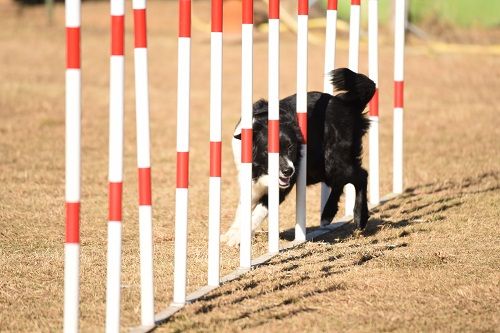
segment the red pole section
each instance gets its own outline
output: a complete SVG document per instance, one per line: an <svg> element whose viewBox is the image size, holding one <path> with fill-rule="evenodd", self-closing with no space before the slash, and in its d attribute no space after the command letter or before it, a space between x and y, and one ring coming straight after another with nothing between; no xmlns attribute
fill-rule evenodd
<svg viewBox="0 0 500 333"><path fill-rule="evenodd" d="M327 10L337 10L338 2L338 0L328 0L327 6Z"/></svg>
<svg viewBox="0 0 500 333"><path fill-rule="evenodd" d="M278 0L269 0L269 7L268 5L269 16L268 14L269 19L279 19L280 13L279 6L280 8L280 1Z"/></svg>
<svg viewBox="0 0 500 333"><path fill-rule="evenodd" d="M173 299L174 304L183 305L186 301L187 267L187 238L188 216L188 190L189 168L189 139L190 99L190 75L191 19L191 0L179 0L179 27L178 50L177 113L177 176L176 197L175 222L174 284Z"/></svg>
<svg viewBox="0 0 500 333"><path fill-rule="evenodd" d="M212 0L211 5L212 5L211 10L211 31L214 32L222 32L223 26L223 5L222 0Z"/></svg>

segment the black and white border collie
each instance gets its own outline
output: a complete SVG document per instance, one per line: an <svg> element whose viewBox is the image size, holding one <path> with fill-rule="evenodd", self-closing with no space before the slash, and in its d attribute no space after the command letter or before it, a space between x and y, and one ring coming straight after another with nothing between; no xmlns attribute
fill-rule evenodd
<svg viewBox="0 0 500 333"><path fill-rule="evenodd" d="M309 92L307 96L307 134L307 185L324 182L332 189L321 216L321 227L330 224L338 210L338 202L345 185L349 183L353 184L356 190L354 213L354 220L359 228L364 228L368 219L367 194L367 172L362 166L362 138L369 128L369 121L363 111L375 92L375 83L364 75L355 73L346 68L339 68L330 73L332 84L334 88L334 96L319 92ZM267 124L268 110L268 102L262 99L253 104L252 226L252 234L268 215L268 146L267 142L268 130ZM303 141L296 114L296 95L292 95L280 101L280 182L280 204L290 192L296 182L297 173L301 158L300 147ZM222 241L230 245L238 245L240 238L240 208L238 204L233 224L222 237ZM234 160L239 172L241 161L241 127L239 122L233 134L232 144Z"/></svg>

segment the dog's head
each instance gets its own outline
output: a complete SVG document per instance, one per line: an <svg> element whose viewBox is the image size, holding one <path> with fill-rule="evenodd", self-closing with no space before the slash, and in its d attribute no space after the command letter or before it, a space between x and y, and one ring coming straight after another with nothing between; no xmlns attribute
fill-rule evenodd
<svg viewBox="0 0 500 333"><path fill-rule="evenodd" d="M296 172L300 157L300 149L302 137L294 122L280 121L280 131L279 140L280 144L279 161L279 184L280 188L285 189L291 186L296 180ZM268 175L268 133L267 112L265 117L254 114L253 131L253 148L252 175L254 179ZM234 138L241 140L241 134L235 134Z"/></svg>

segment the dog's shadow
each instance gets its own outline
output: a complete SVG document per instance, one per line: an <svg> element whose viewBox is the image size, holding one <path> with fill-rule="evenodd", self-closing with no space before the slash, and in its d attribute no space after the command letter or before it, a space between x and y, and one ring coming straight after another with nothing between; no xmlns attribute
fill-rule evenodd
<svg viewBox="0 0 500 333"><path fill-rule="evenodd" d="M366 237L371 236L386 228L401 229L410 225L426 222L436 222L445 218L443 213L451 208L463 205L463 197L468 194L476 194L499 190L500 186L498 182L500 172L493 171L481 174L477 176L457 181L434 182L407 188L403 194L382 203L371 211L368 223L364 230L359 231L352 221L332 231L311 240L332 243L339 242L348 238L355 234L359 234ZM294 227L280 232L280 239L293 242L295 235ZM317 226L307 228L307 233L313 232L321 228Z"/></svg>

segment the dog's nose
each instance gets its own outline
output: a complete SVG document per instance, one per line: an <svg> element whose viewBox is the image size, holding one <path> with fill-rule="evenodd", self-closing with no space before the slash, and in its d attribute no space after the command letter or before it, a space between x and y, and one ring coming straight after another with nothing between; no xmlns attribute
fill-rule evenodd
<svg viewBox="0 0 500 333"><path fill-rule="evenodd" d="M290 167L287 167L282 170L282 174L286 177L289 177L293 175L294 171L294 169Z"/></svg>

